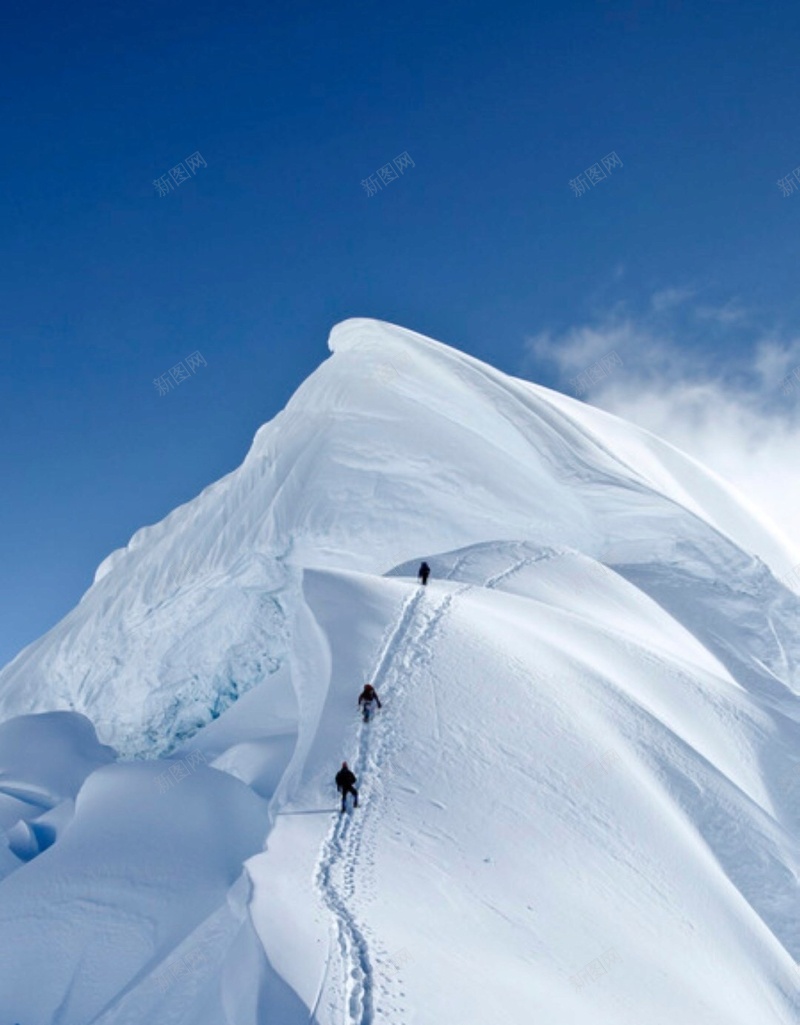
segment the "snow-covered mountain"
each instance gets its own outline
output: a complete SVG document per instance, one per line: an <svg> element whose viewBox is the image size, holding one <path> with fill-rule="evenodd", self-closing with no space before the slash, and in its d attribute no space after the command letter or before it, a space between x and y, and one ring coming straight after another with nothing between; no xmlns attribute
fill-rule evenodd
<svg viewBox="0 0 800 1025"><path fill-rule="evenodd" d="M331 355L259 434L241 467L107 558L77 609L0 672L0 911L0 1019L27 1025L119 1025L157 1021L172 1025L475 1023L766 1025L799 1020L800 850L799 600L775 578L792 557L741 497L690 458L644 431L552 391L509 377L449 347L388 324L352 319L331 332ZM360 809L340 818L331 778L345 757L360 777ZM385 706L374 722L359 723L354 700L365 681L374 681ZM427 589L416 585L416 567L423 556L434 570Z"/></svg>

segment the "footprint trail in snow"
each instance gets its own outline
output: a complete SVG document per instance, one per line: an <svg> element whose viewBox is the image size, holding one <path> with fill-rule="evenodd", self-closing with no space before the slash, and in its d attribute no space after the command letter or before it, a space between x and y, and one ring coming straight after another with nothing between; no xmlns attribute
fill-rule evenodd
<svg viewBox="0 0 800 1025"><path fill-rule="evenodd" d="M397 989L397 968L386 977L376 969L376 964L392 964L391 959L358 919L354 909L363 899L356 892L356 871L365 862L371 867L376 812L385 798L379 774L397 744L393 726L385 713L378 713L369 724L360 727L353 769L359 780L359 807L356 813L339 815L322 849L315 880L323 902L333 916L336 944L333 956L339 960L339 977L344 976L344 992L336 983L337 973L330 964L320 999L327 999L332 1019L352 1025L373 1025L378 1011L382 1022L400 1022L403 1011ZM436 600L431 610L425 591L418 590L405 600L398 619L382 644L371 679L396 721L409 688L410 680L429 664L432 657L431 638L457 596L472 588L468 584ZM358 893L368 893L368 888L362 880Z"/></svg>

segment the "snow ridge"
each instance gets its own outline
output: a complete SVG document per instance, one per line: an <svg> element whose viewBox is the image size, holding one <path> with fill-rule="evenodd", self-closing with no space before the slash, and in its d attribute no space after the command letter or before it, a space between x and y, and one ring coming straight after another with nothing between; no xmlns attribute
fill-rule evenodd
<svg viewBox="0 0 800 1025"><path fill-rule="evenodd" d="M414 592L404 603L397 621L384 641L371 677L385 707L360 728L353 768L359 780L359 807L357 812L340 814L323 846L316 876L316 884L323 902L334 917L339 952L345 976L346 1018L348 1025L374 1025L377 1001L381 1020L391 1024L402 1020L395 1015L403 1010L396 1002L401 995L394 992L391 958L383 951L373 956L370 948L377 943L358 922L357 909L361 899L356 883L357 870L363 860L369 864L372 847L370 826L381 818L386 795L381 784L381 771L396 750L398 742L387 713L399 714L412 686L408 681L417 680L433 657L432 638L458 595L471 590L473 585L467 584L437 600L430 611L419 614L425 600L425 591ZM376 973L376 964L390 966L385 975Z"/></svg>
<svg viewBox="0 0 800 1025"><path fill-rule="evenodd" d="M324 902L335 918L340 954L347 976L345 989L347 1021L353 1025L372 1025L374 1018L374 969L371 961L368 942L348 904L355 895L355 870L363 847L365 817L373 802L369 783L361 786L358 818L340 814L324 846L317 875L317 884ZM373 679L377 692L384 691L384 708L394 692L389 677L389 669L396 653L405 642L422 596L418 593L410 596L404 604L398 621L389 634L378 657ZM380 765L386 741L385 719L378 715L378 721L360 726L354 771L360 781L367 767L374 769ZM344 867L345 887L341 889L333 880L339 865ZM374 796L379 800L379 791Z"/></svg>

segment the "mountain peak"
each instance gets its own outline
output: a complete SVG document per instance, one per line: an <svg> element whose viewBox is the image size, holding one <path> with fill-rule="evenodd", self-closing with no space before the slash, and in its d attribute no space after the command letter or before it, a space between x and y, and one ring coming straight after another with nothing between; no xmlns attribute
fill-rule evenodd
<svg viewBox="0 0 800 1025"><path fill-rule="evenodd" d="M642 430L558 393L511 377L452 348L396 325L355 317L333 327L329 342L333 355L301 385L284 410L261 428L243 465L159 522L142 529L99 567L94 584L71 614L0 672L0 716L73 707L95 721L101 739L133 754L164 750L192 733L283 662L303 569L313 567L382 574L422 553L444 552L499 540L570 549L607 564L648 564L673 557L677 538L701 546L725 543L773 563L787 558L778 542L724 484L692 460ZM211 644L207 639L209 622L224 627Z"/></svg>

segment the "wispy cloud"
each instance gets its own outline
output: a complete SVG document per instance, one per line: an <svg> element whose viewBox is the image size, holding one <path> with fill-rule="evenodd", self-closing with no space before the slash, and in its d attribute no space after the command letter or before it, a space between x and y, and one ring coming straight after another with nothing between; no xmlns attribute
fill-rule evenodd
<svg viewBox="0 0 800 1025"><path fill-rule="evenodd" d="M720 306L706 305L697 307L695 314L698 318L712 321L724 326L740 322L746 318L746 311L737 300L731 300Z"/></svg>
<svg viewBox="0 0 800 1025"><path fill-rule="evenodd" d="M672 309L683 304L696 295L696 289L692 288L673 288L664 289L656 292L652 297L651 304L652 309L657 313Z"/></svg>
<svg viewBox="0 0 800 1025"><path fill-rule="evenodd" d="M633 353L645 347L651 347L654 340L648 331L642 326L638 326L629 319L613 316L598 324L573 327L560 334L546 331L528 339L528 352L537 359L556 364L563 376L568 377L584 369L610 350L621 349Z"/></svg>
<svg viewBox="0 0 800 1025"><path fill-rule="evenodd" d="M612 314L558 333L544 332L527 340L528 355L534 362L554 364L562 390L573 394L568 382L610 349L620 353L621 365L612 373L590 384L583 399L644 427L695 457L737 487L794 546L800 545L800 471L797 467L797 454L800 450L800 386L793 394L781 387L789 372L800 365L800 338L782 336L775 330L753 328L743 337L744 309L736 300L719 306L692 307L693 290L665 289L654 295L643 313L635 315L617 308ZM724 361L719 359L719 330L736 324L736 344L728 347Z"/></svg>

